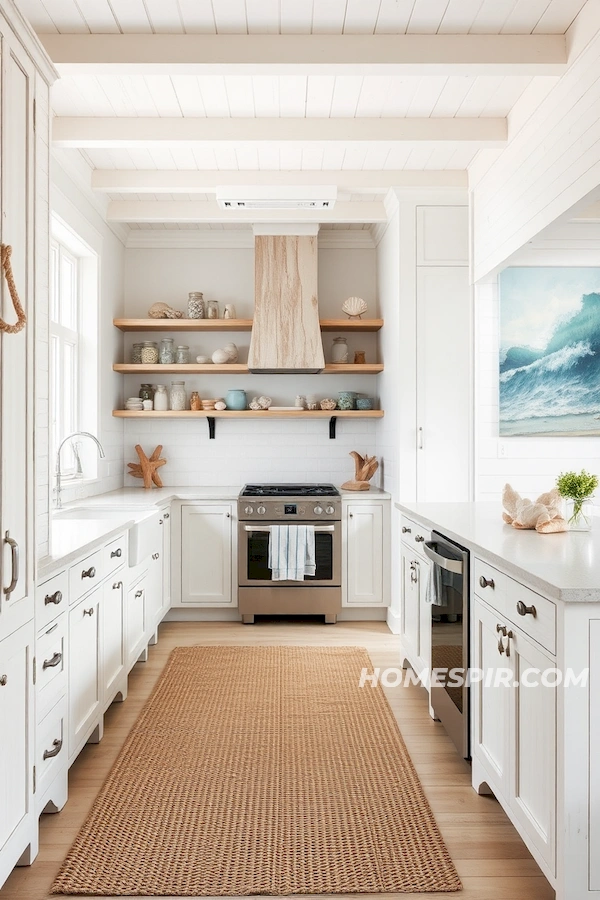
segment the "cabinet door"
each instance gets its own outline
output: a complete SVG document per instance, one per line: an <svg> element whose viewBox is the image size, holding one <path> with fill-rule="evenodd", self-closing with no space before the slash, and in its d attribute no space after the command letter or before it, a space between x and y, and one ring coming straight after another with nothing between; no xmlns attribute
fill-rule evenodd
<svg viewBox="0 0 600 900"><path fill-rule="evenodd" d="M419 578L415 556L411 548L401 543L401 637L403 648L413 668L418 669L420 620L419 603Z"/></svg>
<svg viewBox="0 0 600 900"><path fill-rule="evenodd" d="M544 654L519 630L513 628L513 637L510 641L510 659L514 674L511 711L511 768L510 803L515 821L529 841L533 843L552 872L555 873L556 785L556 718L557 692L555 687L543 683L540 674L555 667L556 663Z"/></svg>
<svg viewBox="0 0 600 900"><path fill-rule="evenodd" d="M123 570L107 580L103 586L102 623L102 673L103 695L103 709L106 709L120 689L119 681L125 665L124 626L124 597Z"/></svg>
<svg viewBox="0 0 600 900"><path fill-rule="evenodd" d="M512 688L506 684L498 684L497 674L508 675L508 682L512 684L512 671L505 655L499 652L499 636L497 625L506 625L501 617L475 599L472 614L472 669L479 670L486 678L482 681L473 681L471 688L471 708L473 717L472 734L472 752L487 774L490 788L504 797L508 797L509 777L509 712ZM500 669L506 670L499 674Z"/></svg>
<svg viewBox="0 0 600 900"><path fill-rule="evenodd" d="M381 504L354 503L347 506L347 564L346 568L347 588L347 605L384 605L383 586L383 508Z"/></svg>
<svg viewBox="0 0 600 900"><path fill-rule="evenodd" d="M168 509L163 512L162 519L162 586L161 609L161 620L170 607L171 599L171 525L170 510Z"/></svg>
<svg viewBox="0 0 600 900"><path fill-rule="evenodd" d="M147 644L148 638L146 634L146 599L147 575L128 590L126 602L126 655L128 672L133 667Z"/></svg>
<svg viewBox="0 0 600 900"><path fill-rule="evenodd" d="M184 504L181 509L181 529L182 543L181 566L181 599L183 604L206 606L228 606L233 603L232 584L232 521L230 505L198 505Z"/></svg>
<svg viewBox="0 0 600 900"><path fill-rule="evenodd" d="M467 267L420 267L417 271L417 426L416 442L417 472L417 501L466 501L470 499L471 419L471 294Z"/></svg>
<svg viewBox="0 0 600 900"><path fill-rule="evenodd" d="M426 602L426 592L430 569L430 562L422 560L416 560L419 594L419 634L418 653L423 669L431 670L432 619L432 610L431 605Z"/></svg>
<svg viewBox="0 0 600 900"><path fill-rule="evenodd" d="M27 843L25 832L29 828L32 811L32 792L34 713L32 668L33 664L33 624L27 624L0 643L0 754L2 761L0 768L0 885L17 862Z"/></svg>
<svg viewBox="0 0 600 900"><path fill-rule="evenodd" d="M100 679L100 615L102 590L100 586L69 611L69 760L73 760L94 729L99 717L102 694Z"/></svg>
<svg viewBox="0 0 600 900"><path fill-rule="evenodd" d="M0 540L4 541L0 555L0 579L4 589L10 585L18 563L19 576L13 591L6 597L0 590L0 640L33 617L33 456L33 346L34 328L33 305L33 264L34 138L33 127L34 71L31 63L0 16L2 51L2 115L0 131L0 154L2 213L0 220L1 242L12 246L11 264L20 299L29 319L24 329L17 334L3 334L0 340L1 448L1 493ZM15 314L5 281L2 277L0 288L0 314L6 321L15 322ZM15 552L5 538L16 542Z"/></svg>
<svg viewBox="0 0 600 900"><path fill-rule="evenodd" d="M163 616L162 605L163 607L163 567L162 544L162 532L161 535L161 541L159 549L154 552L151 557L149 563L148 574L146 582L145 607L146 605L145 620L148 637L154 633Z"/></svg>

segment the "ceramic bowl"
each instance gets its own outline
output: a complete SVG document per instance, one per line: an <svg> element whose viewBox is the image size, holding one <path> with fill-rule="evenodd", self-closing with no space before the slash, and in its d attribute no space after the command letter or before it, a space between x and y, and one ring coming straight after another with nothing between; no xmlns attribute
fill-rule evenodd
<svg viewBox="0 0 600 900"><path fill-rule="evenodd" d="M369 410L373 409L373 398L356 398L356 410Z"/></svg>

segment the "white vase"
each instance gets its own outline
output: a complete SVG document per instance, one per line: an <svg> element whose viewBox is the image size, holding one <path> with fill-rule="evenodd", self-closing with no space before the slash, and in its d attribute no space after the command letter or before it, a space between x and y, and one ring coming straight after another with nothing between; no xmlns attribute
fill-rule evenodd
<svg viewBox="0 0 600 900"><path fill-rule="evenodd" d="M331 362L334 364L348 363L349 354L346 337L338 337L334 338L331 357Z"/></svg>

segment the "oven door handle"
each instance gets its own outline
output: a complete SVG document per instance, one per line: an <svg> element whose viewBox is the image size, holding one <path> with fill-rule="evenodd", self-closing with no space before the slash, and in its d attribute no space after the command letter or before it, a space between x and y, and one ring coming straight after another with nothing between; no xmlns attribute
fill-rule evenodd
<svg viewBox="0 0 600 900"><path fill-rule="evenodd" d="M463 574L463 564L462 560L452 559L443 556L436 552L437 544L427 540L424 544L424 551L427 557L440 567L450 572L457 574Z"/></svg>
<svg viewBox="0 0 600 900"><path fill-rule="evenodd" d="M271 526L254 526L244 525L244 531L249 533L256 532L266 532L270 533ZM329 526L315 526L315 532L334 532L335 528L334 524Z"/></svg>

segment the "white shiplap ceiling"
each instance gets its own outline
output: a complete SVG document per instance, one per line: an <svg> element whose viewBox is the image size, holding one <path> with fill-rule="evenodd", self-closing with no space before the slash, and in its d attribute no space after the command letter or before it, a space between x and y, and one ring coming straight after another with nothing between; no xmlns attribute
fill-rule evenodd
<svg viewBox="0 0 600 900"><path fill-rule="evenodd" d="M318 34L436 34L500 34L564 34L587 0L16 0L38 33L164 33L277 34L281 33Z"/></svg>

